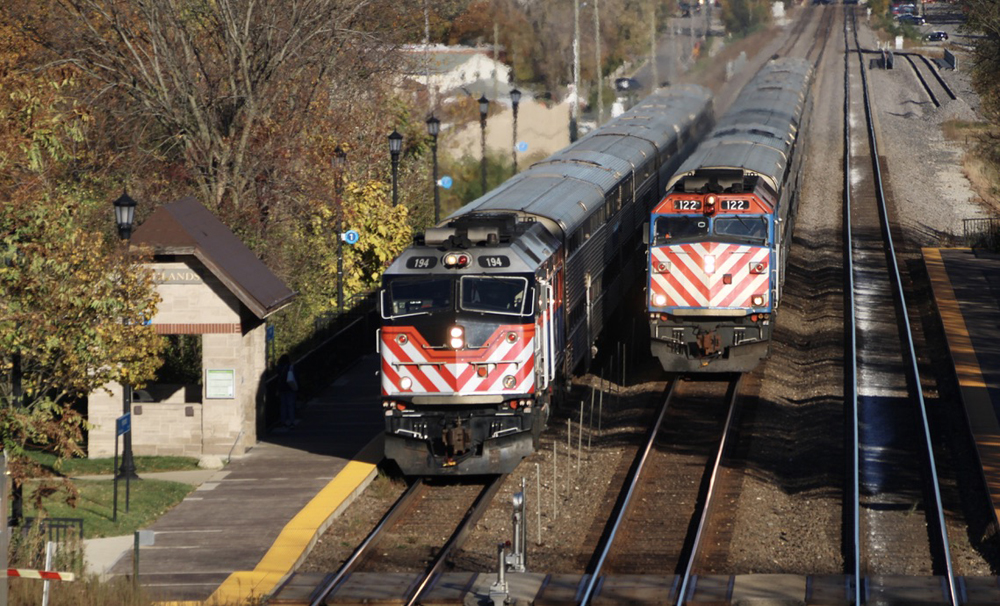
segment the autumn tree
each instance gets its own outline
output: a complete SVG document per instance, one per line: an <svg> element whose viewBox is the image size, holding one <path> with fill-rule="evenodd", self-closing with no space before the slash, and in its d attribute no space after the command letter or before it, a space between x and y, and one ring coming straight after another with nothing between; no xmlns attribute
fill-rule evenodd
<svg viewBox="0 0 1000 606"><path fill-rule="evenodd" d="M357 59L376 43L358 32L371 0L302 0L291 2L252 2L248 0L221 0L209 3L172 0L125 2L114 0L49 0L44 6L47 18L39 19L33 2L17 13L20 26L53 53L59 62L73 66L90 79L96 92L123 94L131 103L118 109L120 118L160 149L182 149L188 176L201 192L200 198L228 222L262 229L269 217L271 198L257 194L262 182L281 181L280 160L286 160L287 147L308 125L315 96L339 71L359 67Z"/></svg>
<svg viewBox="0 0 1000 606"><path fill-rule="evenodd" d="M766 0L722 0L721 19L727 32L739 37L745 36L760 28L766 26L771 20L771 3Z"/></svg>
<svg viewBox="0 0 1000 606"><path fill-rule="evenodd" d="M974 46L972 65L973 84L980 96L984 117L996 126L1000 126L1000 4L992 0L964 0L962 5L967 17L966 23L962 26L963 30L974 35L971 39Z"/></svg>
<svg viewBox="0 0 1000 606"><path fill-rule="evenodd" d="M42 474L22 455L26 448L42 448L62 457L78 455L86 422L75 406L92 391L109 382L127 380L138 385L151 377L159 362L160 340L145 323L154 313L157 300L149 273L130 260L110 237L111 200L81 181L71 182L75 162L88 154L84 142L93 117L71 98L77 84L68 68L30 70L21 68L33 60L32 54L8 22L0 22L0 77L5 95L0 95L0 341L0 435L15 484ZM93 230L87 224L99 202L107 230ZM56 489L58 480L43 480L34 494L36 500Z"/></svg>

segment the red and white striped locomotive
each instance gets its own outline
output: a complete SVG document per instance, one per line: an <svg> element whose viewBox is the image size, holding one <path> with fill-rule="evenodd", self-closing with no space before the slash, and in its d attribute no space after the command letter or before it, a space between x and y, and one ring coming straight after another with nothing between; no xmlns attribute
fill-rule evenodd
<svg viewBox="0 0 1000 606"><path fill-rule="evenodd" d="M713 123L711 93L702 87L682 86L660 91L605 126L502 184L424 233L385 271L381 296L382 324L378 339L381 362L381 391L386 423L385 452L408 475L462 475L507 473L534 450L553 403L572 371L590 360L593 344L626 291L641 280L643 261L642 225L667 180Z"/></svg>
<svg viewBox="0 0 1000 606"><path fill-rule="evenodd" d="M808 115L812 67L801 59L776 59L766 64L744 89L718 125L667 184L667 195L652 211L649 232L647 299L651 331L651 349L665 370L673 372L741 372L751 370L767 355L776 311L779 304L803 164L803 152L797 145L800 128Z"/></svg>

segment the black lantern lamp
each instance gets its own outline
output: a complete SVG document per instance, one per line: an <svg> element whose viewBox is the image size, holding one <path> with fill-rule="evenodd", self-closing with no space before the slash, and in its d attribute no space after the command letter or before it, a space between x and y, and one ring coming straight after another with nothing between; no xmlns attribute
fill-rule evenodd
<svg viewBox="0 0 1000 606"><path fill-rule="evenodd" d="M435 226L440 220L440 198L438 180L437 140L440 130L440 121L432 114L426 121L427 130L432 139L432 146L433 168L432 176L434 189L434 220Z"/></svg>
<svg viewBox="0 0 1000 606"><path fill-rule="evenodd" d="M394 208L398 203L397 183L398 175L398 163L401 150L403 137L395 130L388 136L392 165L392 198Z"/></svg>
<svg viewBox="0 0 1000 606"><path fill-rule="evenodd" d="M118 231L121 239L130 239L134 221L134 213L137 202L133 199L123 189L123 194L113 202Z"/></svg>
<svg viewBox="0 0 1000 606"><path fill-rule="evenodd" d="M120 238L126 241L126 248L131 237L133 227L135 207L138 203L123 190L123 194L113 202L115 217ZM132 435L130 430L124 434L123 440L124 444L122 461L118 471L119 478L137 479L132 452ZM131 414L132 394L132 387L130 383L122 383L122 389L123 416ZM126 511L128 511L129 499L126 495Z"/></svg>

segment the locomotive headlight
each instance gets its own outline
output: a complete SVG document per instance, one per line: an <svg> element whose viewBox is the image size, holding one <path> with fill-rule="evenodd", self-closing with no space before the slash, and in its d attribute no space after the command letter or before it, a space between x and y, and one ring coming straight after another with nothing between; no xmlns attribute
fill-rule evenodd
<svg viewBox="0 0 1000 606"><path fill-rule="evenodd" d="M460 326L452 326L449 332L450 338L449 344L454 349L461 349L464 345L464 329Z"/></svg>
<svg viewBox="0 0 1000 606"><path fill-rule="evenodd" d="M410 377L403 377L400 381L400 386L402 390L407 391L411 389L413 382Z"/></svg>
<svg viewBox="0 0 1000 606"><path fill-rule="evenodd" d="M716 259L714 255L704 255L704 270L706 274L714 274L716 269Z"/></svg>
<svg viewBox="0 0 1000 606"><path fill-rule="evenodd" d="M518 336L516 332L511 331L506 334L506 338L507 342L512 344L517 342L518 338Z"/></svg>
<svg viewBox="0 0 1000 606"><path fill-rule="evenodd" d="M670 262L659 262L656 266L656 271L660 273L669 273L671 268Z"/></svg>
<svg viewBox="0 0 1000 606"><path fill-rule="evenodd" d="M753 295L751 301L754 306L763 306L765 299L763 295Z"/></svg>
<svg viewBox="0 0 1000 606"><path fill-rule="evenodd" d="M408 343L408 337L404 334L399 334L396 338L397 343L401 345L404 345Z"/></svg>
<svg viewBox="0 0 1000 606"><path fill-rule="evenodd" d="M468 254L460 253L448 253L444 258L444 265L449 268L454 268L456 267L461 268L467 266L471 259Z"/></svg>
<svg viewBox="0 0 1000 606"><path fill-rule="evenodd" d="M667 299L666 295L662 294L656 294L653 298L654 305L659 306L665 306L667 303Z"/></svg>
<svg viewBox="0 0 1000 606"><path fill-rule="evenodd" d="M506 375L503 379L503 387L506 389L513 389L516 385L516 378L512 375Z"/></svg>

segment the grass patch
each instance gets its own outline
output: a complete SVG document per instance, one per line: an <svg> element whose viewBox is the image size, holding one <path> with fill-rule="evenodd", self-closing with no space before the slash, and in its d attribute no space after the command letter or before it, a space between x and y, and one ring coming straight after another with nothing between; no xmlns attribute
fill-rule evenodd
<svg viewBox="0 0 1000 606"><path fill-rule="evenodd" d="M27 453L28 457L56 474L72 476L113 474L114 458L75 458L64 460L57 466L57 460L55 456L49 453L35 451ZM144 473L170 471L185 471L198 469L198 459L190 457L170 456L134 456L133 458L137 473ZM121 456L119 456L119 466L121 463Z"/></svg>
<svg viewBox="0 0 1000 606"><path fill-rule="evenodd" d="M181 483L147 479L130 482L129 511L125 513L125 481L119 481L117 522L113 521L114 485L113 480L78 480L74 482L80 494L75 507L68 506L58 497L43 499L43 509L48 517L84 518L84 538L93 538L130 535L135 531L147 526L184 499L195 487ZM25 515L31 517L38 516L38 511L25 502ZM25 494L30 494L34 484L30 480L25 487Z"/></svg>
<svg viewBox="0 0 1000 606"><path fill-rule="evenodd" d="M974 191L994 213L1000 212L1000 156L996 141L1000 140L1000 134L990 123L956 120L951 120L942 124L942 132L946 139L961 144L965 151L963 158L963 171L970 182Z"/></svg>

